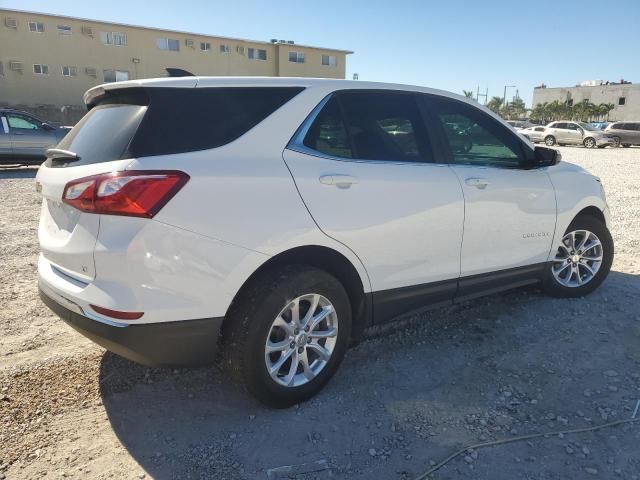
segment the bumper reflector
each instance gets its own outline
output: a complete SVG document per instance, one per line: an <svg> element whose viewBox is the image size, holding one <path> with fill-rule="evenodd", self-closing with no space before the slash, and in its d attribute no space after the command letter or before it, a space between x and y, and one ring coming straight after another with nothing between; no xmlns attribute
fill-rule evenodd
<svg viewBox="0 0 640 480"><path fill-rule="evenodd" d="M129 312L117 311L94 305L91 304L90 307L95 311L100 314L116 319L125 320L137 320L143 316L144 312Z"/></svg>

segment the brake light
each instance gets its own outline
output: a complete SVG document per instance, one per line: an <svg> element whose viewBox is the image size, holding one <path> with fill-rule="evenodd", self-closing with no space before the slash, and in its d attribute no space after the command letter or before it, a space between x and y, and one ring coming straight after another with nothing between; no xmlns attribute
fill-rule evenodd
<svg viewBox="0 0 640 480"><path fill-rule="evenodd" d="M124 171L92 176L79 179L70 182L65 186L62 199L64 203L84 212L111 215L118 215L151 218L186 184L190 177L186 173L179 171Z"/></svg>

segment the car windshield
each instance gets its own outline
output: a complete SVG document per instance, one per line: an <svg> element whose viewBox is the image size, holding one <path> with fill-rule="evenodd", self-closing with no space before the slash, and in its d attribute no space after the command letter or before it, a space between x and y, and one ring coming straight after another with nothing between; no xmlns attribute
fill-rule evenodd
<svg viewBox="0 0 640 480"><path fill-rule="evenodd" d="M599 131L599 129L588 124L582 122L578 122L578 125L584 129L588 131Z"/></svg>

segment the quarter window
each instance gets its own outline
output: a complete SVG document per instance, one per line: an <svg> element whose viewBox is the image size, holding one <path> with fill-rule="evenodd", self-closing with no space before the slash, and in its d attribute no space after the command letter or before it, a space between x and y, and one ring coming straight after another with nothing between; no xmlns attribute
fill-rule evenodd
<svg viewBox="0 0 640 480"><path fill-rule="evenodd" d="M304 141L304 145L320 152L339 157L369 160L397 161L402 162L431 161L431 148L414 95L402 93L355 91L337 93L327 104L310 129Z"/></svg>
<svg viewBox="0 0 640 480"><path fill-rule="evenodd" d="M521 143L514 134L490 116L475 108L458 101L441 98L432 100L432 108L444 131L446 141L451 152L453 163L464 165L480 165L507 168L517 168L523 166L524 162Z"/></svg>

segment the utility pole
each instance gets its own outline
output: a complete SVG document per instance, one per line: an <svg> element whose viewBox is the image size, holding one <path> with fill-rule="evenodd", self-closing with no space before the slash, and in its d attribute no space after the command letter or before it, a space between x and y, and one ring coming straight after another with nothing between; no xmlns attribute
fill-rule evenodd
<svg viewBox="0 0 640 480"><path fill-rule="evenodd" d="M477 86L476 102L480 103L479 99L480 97L484 97L484 105L488 104L487 103L488 93L488 87L486 87L485 93L481 94L479 88L479 86Z"/></svg>
<svg viewBox="0 0 640 480"><path fill-rule="evenodd" d="M514 85L506 85L504 86L503 101L503 107L506 107L506 93L508 88L515 88L518 86Z"/></svg>

